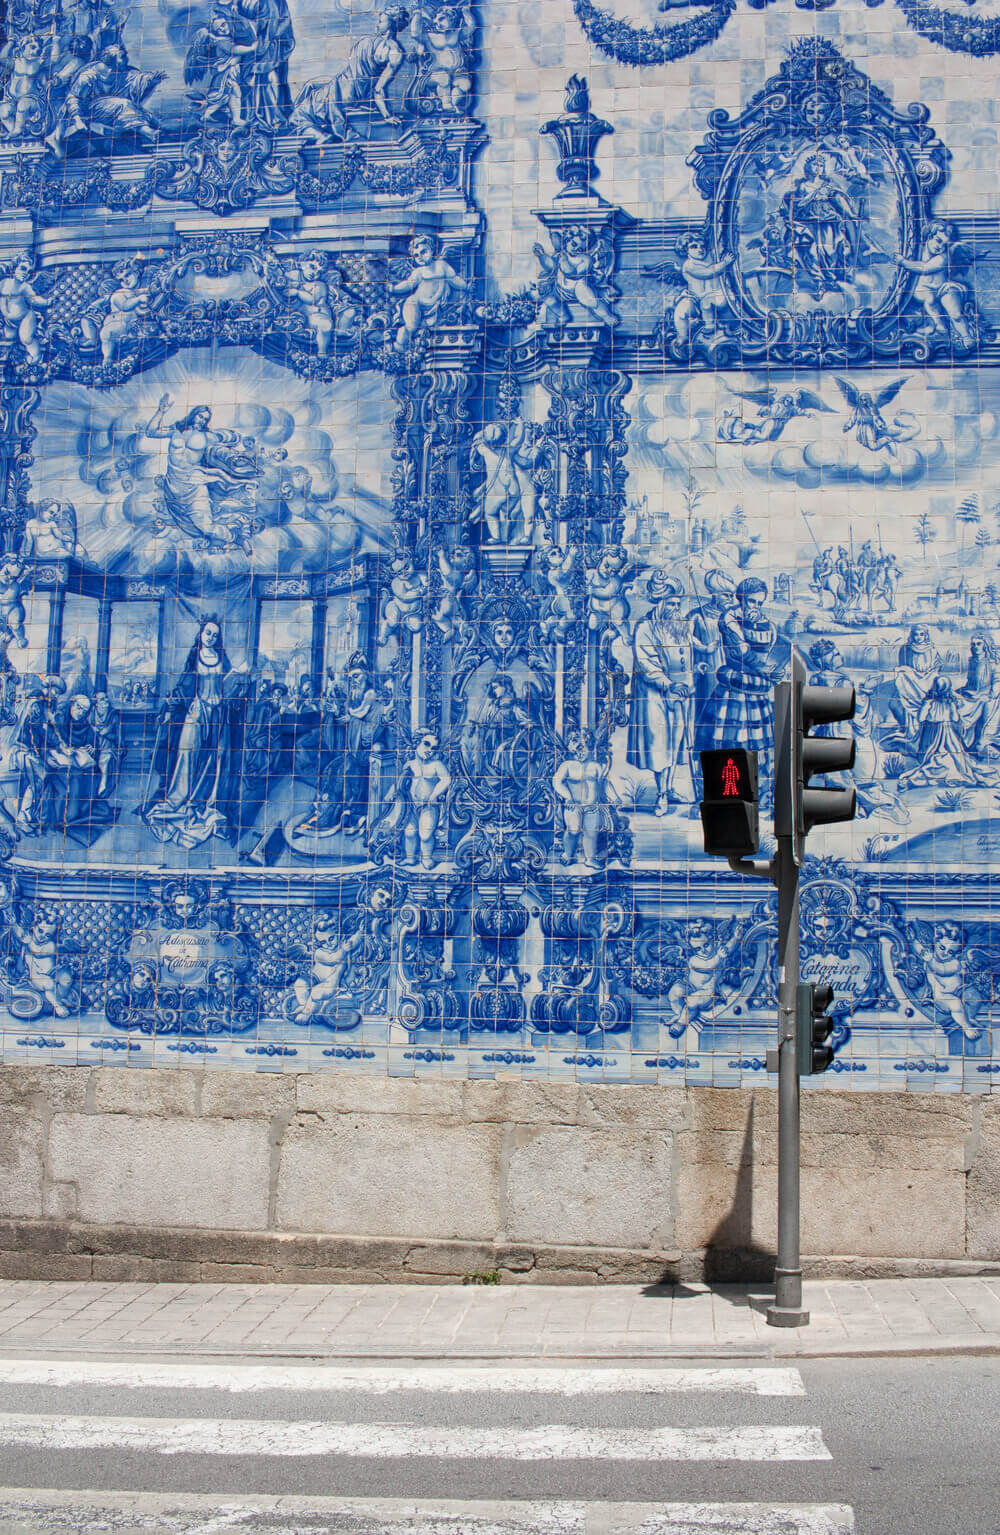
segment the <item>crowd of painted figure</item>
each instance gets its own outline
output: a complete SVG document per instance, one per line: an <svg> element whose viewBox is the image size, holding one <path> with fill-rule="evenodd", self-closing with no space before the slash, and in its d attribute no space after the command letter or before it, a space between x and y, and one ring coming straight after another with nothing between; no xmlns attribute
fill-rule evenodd
<svg viewBox="0 0 1000 1535"><path fill-rule="evenodd" d="M664 816L689 797L685 767L696 790L699 783L698 751L738 743L766 754L772 746L771 689L786 666L790 636L779 632L765 613L766 584L752 577L734 589L721 573L709 571L706 580L707 598L685 611L683 586L671 577L655 572L646 585L653 607L635 627L632 639L633 665L627 761L654 774L657 792L656 815ZM855 780L862 815L881 813L902 824L911 819L899 796L902 789L923 787L960 788L1000 787L1000 650L986 627L973 630L963 674L956 678L954 657L945 662L925 625L913 625L900 647L894 673L847 666L834 639L817 639L805 647L814 681L827 684L850 683L857 691ZM874 568L861 560L851 567L854 571Z"/></svg>
<svg viewBox="0 0 1000 1535"><path fill-rule="evenodd" d="M287 67L296 43L287 0L215 0L204 23L191 31L184 50L183 79L201 124L211 132L253 125L271 131L286 127L301 133L306 142L324 143L358 134L360 117L396 125L405 104L446 114L464 114L473 90L471 53L476 29L470 4L385 5L376 15L373 33L353 42L342 70L333 78L312 79L292 98ZM156 140L160 127L147 102L167 77L163 72L147 73L132 66L123 37L130 15L107 0L44 0L30 30L15 32L1 52L0 134L9 141L41 140L57 159L87 139L109 143L116 135L147 146ZM412 61L411 78L394 109L387 95L407 61Z"/></svg>

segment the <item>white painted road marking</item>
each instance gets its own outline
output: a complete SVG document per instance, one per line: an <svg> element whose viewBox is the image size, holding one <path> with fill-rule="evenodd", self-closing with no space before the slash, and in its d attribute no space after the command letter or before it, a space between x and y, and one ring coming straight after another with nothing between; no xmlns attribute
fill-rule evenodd
<svg viewBox="0 0 1000 1535"><path fill-rule="evenodd" d="M166 1454L297 1457L331 1455L381 1459L419 1457L529 1461L557 1459L638 1461L830 1461L819 1427L792 1425L746 1425L731 1427L660 1428L624 1431L574 1427L556 1424L524 1429L413 1426L409 1424L207 1419L127 1418L5 1413L0 1414L0 1445L45 1450L111 1449Z"/></svg>
<svg viewBox="0 0 1000 1535"><path fill-rule="evenodd" d="M297 1519L322 1517L337 1535L453 1535L458 1528L466 1535L856 1535L853 1511L846 1505L741 1503L589 1504L572 1502L367 1499L261 1495L241 1496L202 1494L0 1489L0 1524L36 1530L42 1535L65 1535L65 1531L100 1527L110 1535L146 1529L156 1535L215 1535L224 1531L247 1535L294 1535Z"/></svg>
<svg viewBox="0 0 1000 1535"><path fill-rule="evenodd" d="M645 1368L629 1369L412 1366L403 1368L316 1366L137 1363L110 1363L69 1360L4 1360L0 1360L0 1385L144 1389L202 1389L244 1394L269 1390L355 1392L377 1395L406 1391L432 1391L447 1394L478 1393L550 1394L566 1397L629 1393L654 1394L698 1391L774 1397L805 1396L805 1388L797 1368Z"/></svg>

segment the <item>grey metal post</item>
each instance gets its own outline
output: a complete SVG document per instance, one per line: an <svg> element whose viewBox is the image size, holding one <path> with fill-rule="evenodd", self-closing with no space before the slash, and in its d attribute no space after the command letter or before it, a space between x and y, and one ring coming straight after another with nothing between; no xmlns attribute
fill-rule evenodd
<svg viewBox="0 0 1000 1535"><path fill-rule="evenodd" d="M802 1309L802 1275L800 1251L800 1083L797 1058L796 1002L799 979L799 873L795 841L795 690L803 685L801 662L793 651L791 681L775 686L775 823L777 846L773 876L778 892L778 1248L775 1276L775 1304L767 1309L766 1320L770 1325L791 1327L808 1324L810 1314Z"/></svg>
<svg viewBox="0 0 1000 1535"><path fill-rule="evenodd" d="M775 1302L765 1314L769 1325L793 1327L808 1324L810 1314L802 1308L802 1274L800 1254L800 1082L797 1062L796 991L799 979L799 871L793 857L791 838L780 837L777 844L779 1016L778 1020L778 1248L775 1275Z"/></svg>

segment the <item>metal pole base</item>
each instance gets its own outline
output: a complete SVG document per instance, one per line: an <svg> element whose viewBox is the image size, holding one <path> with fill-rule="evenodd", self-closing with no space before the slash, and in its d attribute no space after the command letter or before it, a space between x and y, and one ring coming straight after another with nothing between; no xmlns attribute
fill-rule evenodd
<svg viewBox="0 0 1000 1535"><path fill-rule="evenodd" d="M769 1326L788 1328L808 1325L810 1320L810 1313L806 1310L774 1305L769 1307L766 1312L766 1321Z"/></svg>

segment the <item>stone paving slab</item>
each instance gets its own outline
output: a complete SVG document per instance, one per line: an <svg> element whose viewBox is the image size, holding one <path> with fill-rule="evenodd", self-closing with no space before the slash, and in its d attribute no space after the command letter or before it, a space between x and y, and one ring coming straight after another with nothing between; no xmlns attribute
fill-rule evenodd
<svg viewBox="0 0 1000 1535"><path fill-rule="evenodd" d="M642 1359L672 1357L1000 1351L1000 1278L963 1277L944 1280L807 1281L804 1288L812 1325L787 1331L768 1328L763 1314L770 1292L758 1286L688 1284L669 1286L608 1285L587 1291L561 1286L506 1287L311 1285L126 1284L87 1282L0 1281L0 1354L176 1354L255 1358L461 1358Z"/></svg>

